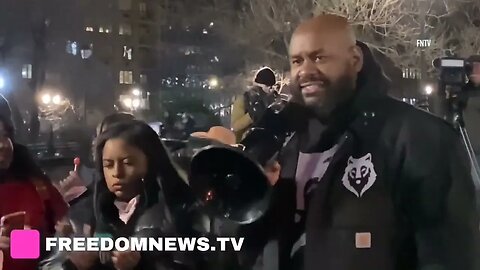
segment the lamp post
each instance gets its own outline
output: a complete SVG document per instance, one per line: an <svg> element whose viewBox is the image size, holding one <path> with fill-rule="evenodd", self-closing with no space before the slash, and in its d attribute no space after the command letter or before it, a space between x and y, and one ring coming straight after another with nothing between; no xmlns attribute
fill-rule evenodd
<svg viewBox="0 0 480 270"><path fill-rule="evenodd" d="M132 112L136 111L144 106L143 97L143 91L139 88L133 88L130 93L122 96L120 101L122 102L123 106L130 110Z"/></svg>
<svg viewBox="0 0 480 270"><path fill-rule="evenodd" d="M57 110L61 107L65 100L60 94L54 94L47 92L42 94L40 98L43 109L40 110L46 113L46 119L50 122L50 127L49 136L47 140L47 155L53 156L56 152L54 142L55 138L54 135L53 120L51 115Z"/></svg>
<svg viewBox="0 0 480 270"><path fill-rule="evenodd" d="M430 111L430 97L433 93L434 91L434 87L432 85L428 84L424 86L423 92L424 98L425 96L424 108L428 111Z"/></svg>
<svg viewBox="0 0 480 270"><path fill-rule="evenodd" d="M427 95L427 97L431 95L433 92L433 86L429 85L426 85L424 90L426 95Z"/></svg>
<svg viewBox="0 0 480 270"><path fill-rule="evenodd" d="M81 55L81 58L86 61L87 65L88 63L88 61L87 61L92 55L93 51L91 45L83 45L80 51ZM85 126L87 126L87 90L85 87L83 90L83 103L84 101L83 108L83 115Z"/></svg>
<svg viewBox="0 0 480 270"><path fill-rule="evenodd" d="M213 77L209 79L208 84L210 89L215 89L219 86L219 82L218 78L214 77Z"/></svg>

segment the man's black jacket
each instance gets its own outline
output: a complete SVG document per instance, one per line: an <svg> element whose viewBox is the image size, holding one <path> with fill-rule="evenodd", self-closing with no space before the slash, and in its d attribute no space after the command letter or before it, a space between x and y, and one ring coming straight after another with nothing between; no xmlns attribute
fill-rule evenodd
<svg viewBox="0 0 480 270"><path fill-rule="evenodd" d="M274 197L270 211L259 221L244 228L246 250L252 259L268 240L276 239L279 244L279 269L334 270L473 270L480 269L479 220L475 202L475 189L471 176L470 164L460 137L450 125L438 118L387 96L388 83L367 47L360 43L364 54L364 67L359 75L356 95L351 102L336 112L334 125L317 129L309 127L309 132L298 132L283 151L280 162L282 166L281 178L274 189ZM300 235L294 233L295 197L295 175L299 152L321 152L329 148L338 141L343 141L323 177L318 183L309 200L305 224L306 242L301 266L292 262L292 246Z"/></svg>

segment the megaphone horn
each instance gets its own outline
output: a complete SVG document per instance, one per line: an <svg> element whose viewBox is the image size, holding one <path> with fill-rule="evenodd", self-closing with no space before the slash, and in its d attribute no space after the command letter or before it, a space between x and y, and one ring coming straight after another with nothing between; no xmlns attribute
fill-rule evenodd
<svg viewBox="0 0 480 270"><path fill-rule="evenodd" d="M223 217L239 224L248 224L258 219L267 211L270 198L270 186L262 168L245 153L240 150L233 147L225 146L209 146L204 148L193 156L190 166L190 170L189 183L194 192L202 202L203 206L211 215Z"/></svg>

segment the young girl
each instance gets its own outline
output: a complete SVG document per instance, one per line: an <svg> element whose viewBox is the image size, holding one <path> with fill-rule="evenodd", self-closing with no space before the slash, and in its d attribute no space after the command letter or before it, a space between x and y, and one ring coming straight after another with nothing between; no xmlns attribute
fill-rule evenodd
<svg viewBox="0 0 480 270"><path fill-rule="evenodd" d="M105 234L114 239L120 237L144 236L148 237L175 236L178 232L178 220L174 220L170 213L170 206L179 205L183 194L175 193L184 191L187 185L179 176L158 136L151 127L141 121L129 121L112 126L98 137L96 148L96 161L100 176L95 185L94 194L83 199L93 201L93 207L86 217L79 217L71 216L71 222L75 231L76 235L86 235ZM59 266L65 269L115 269L119 270L132 269L185 269L183 265L177 263L174 254L166 252L121 252L115 251L110 253L86 252L69 253L52 257L43 263L43 269L51 269ZM74 211L76 206L85 205L79 202L70 209Z"/></svg>

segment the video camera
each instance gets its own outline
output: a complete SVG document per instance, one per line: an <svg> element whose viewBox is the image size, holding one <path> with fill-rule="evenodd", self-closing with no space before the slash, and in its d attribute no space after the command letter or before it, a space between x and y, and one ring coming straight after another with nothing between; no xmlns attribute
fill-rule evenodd
<svg viewBox="0 0 480 270"><path fill-rule="evenodd" d="M433 104L432 108L434 113L452 122L456 112L463 112L467 106L468 101L470 97L480 95L479 87L480 85L480 73L480 55L471 56L465 59L453 56L452 54L448 54L446 57L438 58L433 61L433 66L438 70L438 90L436 95L432 97Z"/></svg>
<svg viewBox="0 0 480 270"><path fill-rule="evenodd" d="M478 65L480 65L480 55L474 55L466 59L455 57L448 57L438 58L433 61L433 65L439 72L439 81L442 86L450 88L454 91L470 90L468 86L470 81L472 80L472 76L478 76L478 68L474 68ZM470 83L472 85L478 83Z"/></svg>
<svg viewBox="0 0 480 270"><path fill-rule="evenodd" d="M480 191L480 167L476 157L476 153L473 147L466 128L466 124L464 120L464 110L466 109L469 98L480 95L480 55L473 55L466 59L451 57L438 58L433 61L433 66L439 70L439 94L442 110L440 115L453 124L453 125L460 133L472 167L472 176L477 192Z"/></svg>

